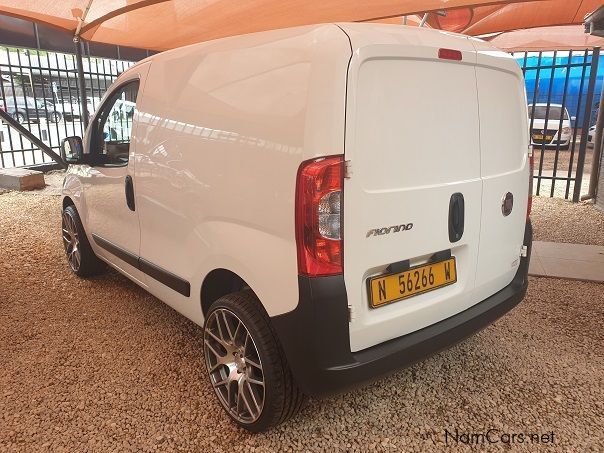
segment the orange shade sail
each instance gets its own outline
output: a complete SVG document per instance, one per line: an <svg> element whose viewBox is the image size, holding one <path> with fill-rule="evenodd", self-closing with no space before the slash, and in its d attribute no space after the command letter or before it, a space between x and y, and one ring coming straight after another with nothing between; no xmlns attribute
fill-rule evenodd
<svg viewBox="0 0 604 453"><path fill-rule="evenodd" d="M572 26L558 26L515 31L503 33L488 39L491 43L500 48L507 51L528 51L551 50L583 50L587 48L592 48L596 46L604 47L604 38L589 35L585 33L583 25L574 25Z"/></svg>
<svg viewBox="0 0 604 453"><path fill-rule="evenodd" d="M403 16L407 16L407 25L418 25L425 11L430 13L426 26L475 36L515 30L582 23L584 16L601 6L602 0L374 0L246 0L0 0L0 13L54 26L73 34L78 30L83 38L91 41L157 50L164 50L206 40L271 29L325 22L370 22L403 23ZM505 34L492 41L510 47L523 44L518 40L526 39L528 45L538 46L560 41L564 35L574 43L581 43L580 34L574 30L572 39L567 32L561 32L559 40L537 35L544 32L537 30L529 34Z"/></svg>
<svg viewBox="0 0 604 453"><path fill-rule="evenodd" d="M471 6L447 10L445 15L431 14L427 22L428 25L434 28L476 36L509 31L542 27L582 24L585 16L600 7L604 2L603 0L543 0L541 1L517 2L506 4L496 4ZM392 19L392 23L400 23L401 18Z"/></svg>
<svg viewBox="0 0 604 453"><path fill-rule="evenodd" d="M602 5L603 0L547 0L504 5L496 7L475 8L477 18L461 32L474 36L498 32L539 27L580 24L588 13L592 12Z"/></svg>
<svg viewBox="0 0 604 453"><path fill-rule="evenodd" d="M370 0L195 0L0 0L0 13L49 25L74 33L80 28L82 38L97 42L158 50L163 50L197 42L228 36L271 29L326 22L391 21L402 23L402 15L421 16L426 11L471 9L471 13L456 11L441 21L446 24L465 25L469 14L474 27L474 18L480 18L479 7L497 10L503 5L519 2L528 4L543 3L549 1L503 0ZM410 18L409 25L418 24L418 19ZM574 0L565 0L570 4Z"/></svg>

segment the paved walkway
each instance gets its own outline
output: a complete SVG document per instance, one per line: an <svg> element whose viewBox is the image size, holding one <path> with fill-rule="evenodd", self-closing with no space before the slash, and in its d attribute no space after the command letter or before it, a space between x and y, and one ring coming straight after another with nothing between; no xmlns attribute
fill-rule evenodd
<svg viewBox="0 0 604 453"><path fill-rule="evenodd" d="M530 275L573 279L587 281L604 282L604 246L548 242L534 241L533 246L531 260L529 270Z"/></svg>

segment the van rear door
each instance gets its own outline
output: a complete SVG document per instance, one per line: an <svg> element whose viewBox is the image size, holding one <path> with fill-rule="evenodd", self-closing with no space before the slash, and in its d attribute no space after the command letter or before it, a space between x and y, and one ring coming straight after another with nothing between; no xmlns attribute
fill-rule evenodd
<svg viewBox="0 0 604 453"><path fill-rule="evenodd" d="M480 110L481 173L483 184L480 248L476 278L476 296L481 300L495 293L511 282L518 268L526 221L530 165L528 156L529 142L527 107L523 76L518 64L511 55L496 50L490 45L478 40L472 40L477 52L476 77ZM511 196L511 212L507 214L503 205L506 196L509 202Z"/></svg>
<svg viewBox="0 0 604 453"><path fill-rule="evenodd" d="M350 36L353 56L349 65L345 149L345 159L349 161L348 176L344 183L344 276L351 315L350 341L353 352L421 329L470 307L478 301L474 294L481 224L482 186L480 161L479 113L475 71L476 51L467 38L429 30L397 26L358 27L347 23L341 27ZM413 272L415 266L439 262L446 264ZM395 275L387 281L373 280L389 274ZM430 281L443 284L438 288L431 287Z"/></svg>

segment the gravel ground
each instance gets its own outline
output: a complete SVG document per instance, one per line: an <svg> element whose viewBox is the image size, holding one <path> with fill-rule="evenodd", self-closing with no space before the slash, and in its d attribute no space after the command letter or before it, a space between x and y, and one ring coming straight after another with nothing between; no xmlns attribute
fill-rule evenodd
<svg viewBox="0 0 604 453"><path fill-rule="evenodd" d="M114 272L87 282L71 275L63 256L59 232L59 197L11 193L0 195L0 422L0 451L274 451L325 450L442 451L445 446L445 432L480 433L492 428L505 433L553 433L556 451L604 451L604 350L604 287L598 284L538 278L531 278L528 296L522 304L492 326L451 349L368 386L333 397L310 401L299 416L269 433L253 436L233 426L222 413L203 372L201 329ZM489 450L552 451L551 444L497 444L487 446ZM471 449L450 439L448 444L454 451ZM542 211L537 201L536 215Z"/></svg>
<svg viewBox="0 0 604 453"><path fill-rule="evenodd" d="M46 185L44 189L31 192L32 194L49 195L60 195L65 174L65 170L53 170L44 174Z"/></svg>
<svg viewBox="0 0 604 453"><path fill-rule="evenodd" d="M604 246L604 213L595 207L592 201L582 202L575 204L569 201L558 198L533 197L533 205L531 217L534 231L534 240L597 245Z"/></svg>

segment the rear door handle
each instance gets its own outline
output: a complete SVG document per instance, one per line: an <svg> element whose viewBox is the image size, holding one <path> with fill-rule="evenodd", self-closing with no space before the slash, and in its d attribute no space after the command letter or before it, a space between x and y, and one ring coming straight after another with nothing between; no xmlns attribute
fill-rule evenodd
<svg viewBox="0 0 604 453"><path fill-rule="evenodd" d="M125 179L125 192L126 202L128 207L131 211L135 211L135 205L134 190L132 177L128 174Z"/></svg>
<svg viewBox="0 0 604 453"><path fill-rule="evenodd" d="M449 212L449 216L448 229L450 242L456 242L460 240L463 235L464 230L465 204L463 194L459 193L455 193L450 197Z"/></svg>

